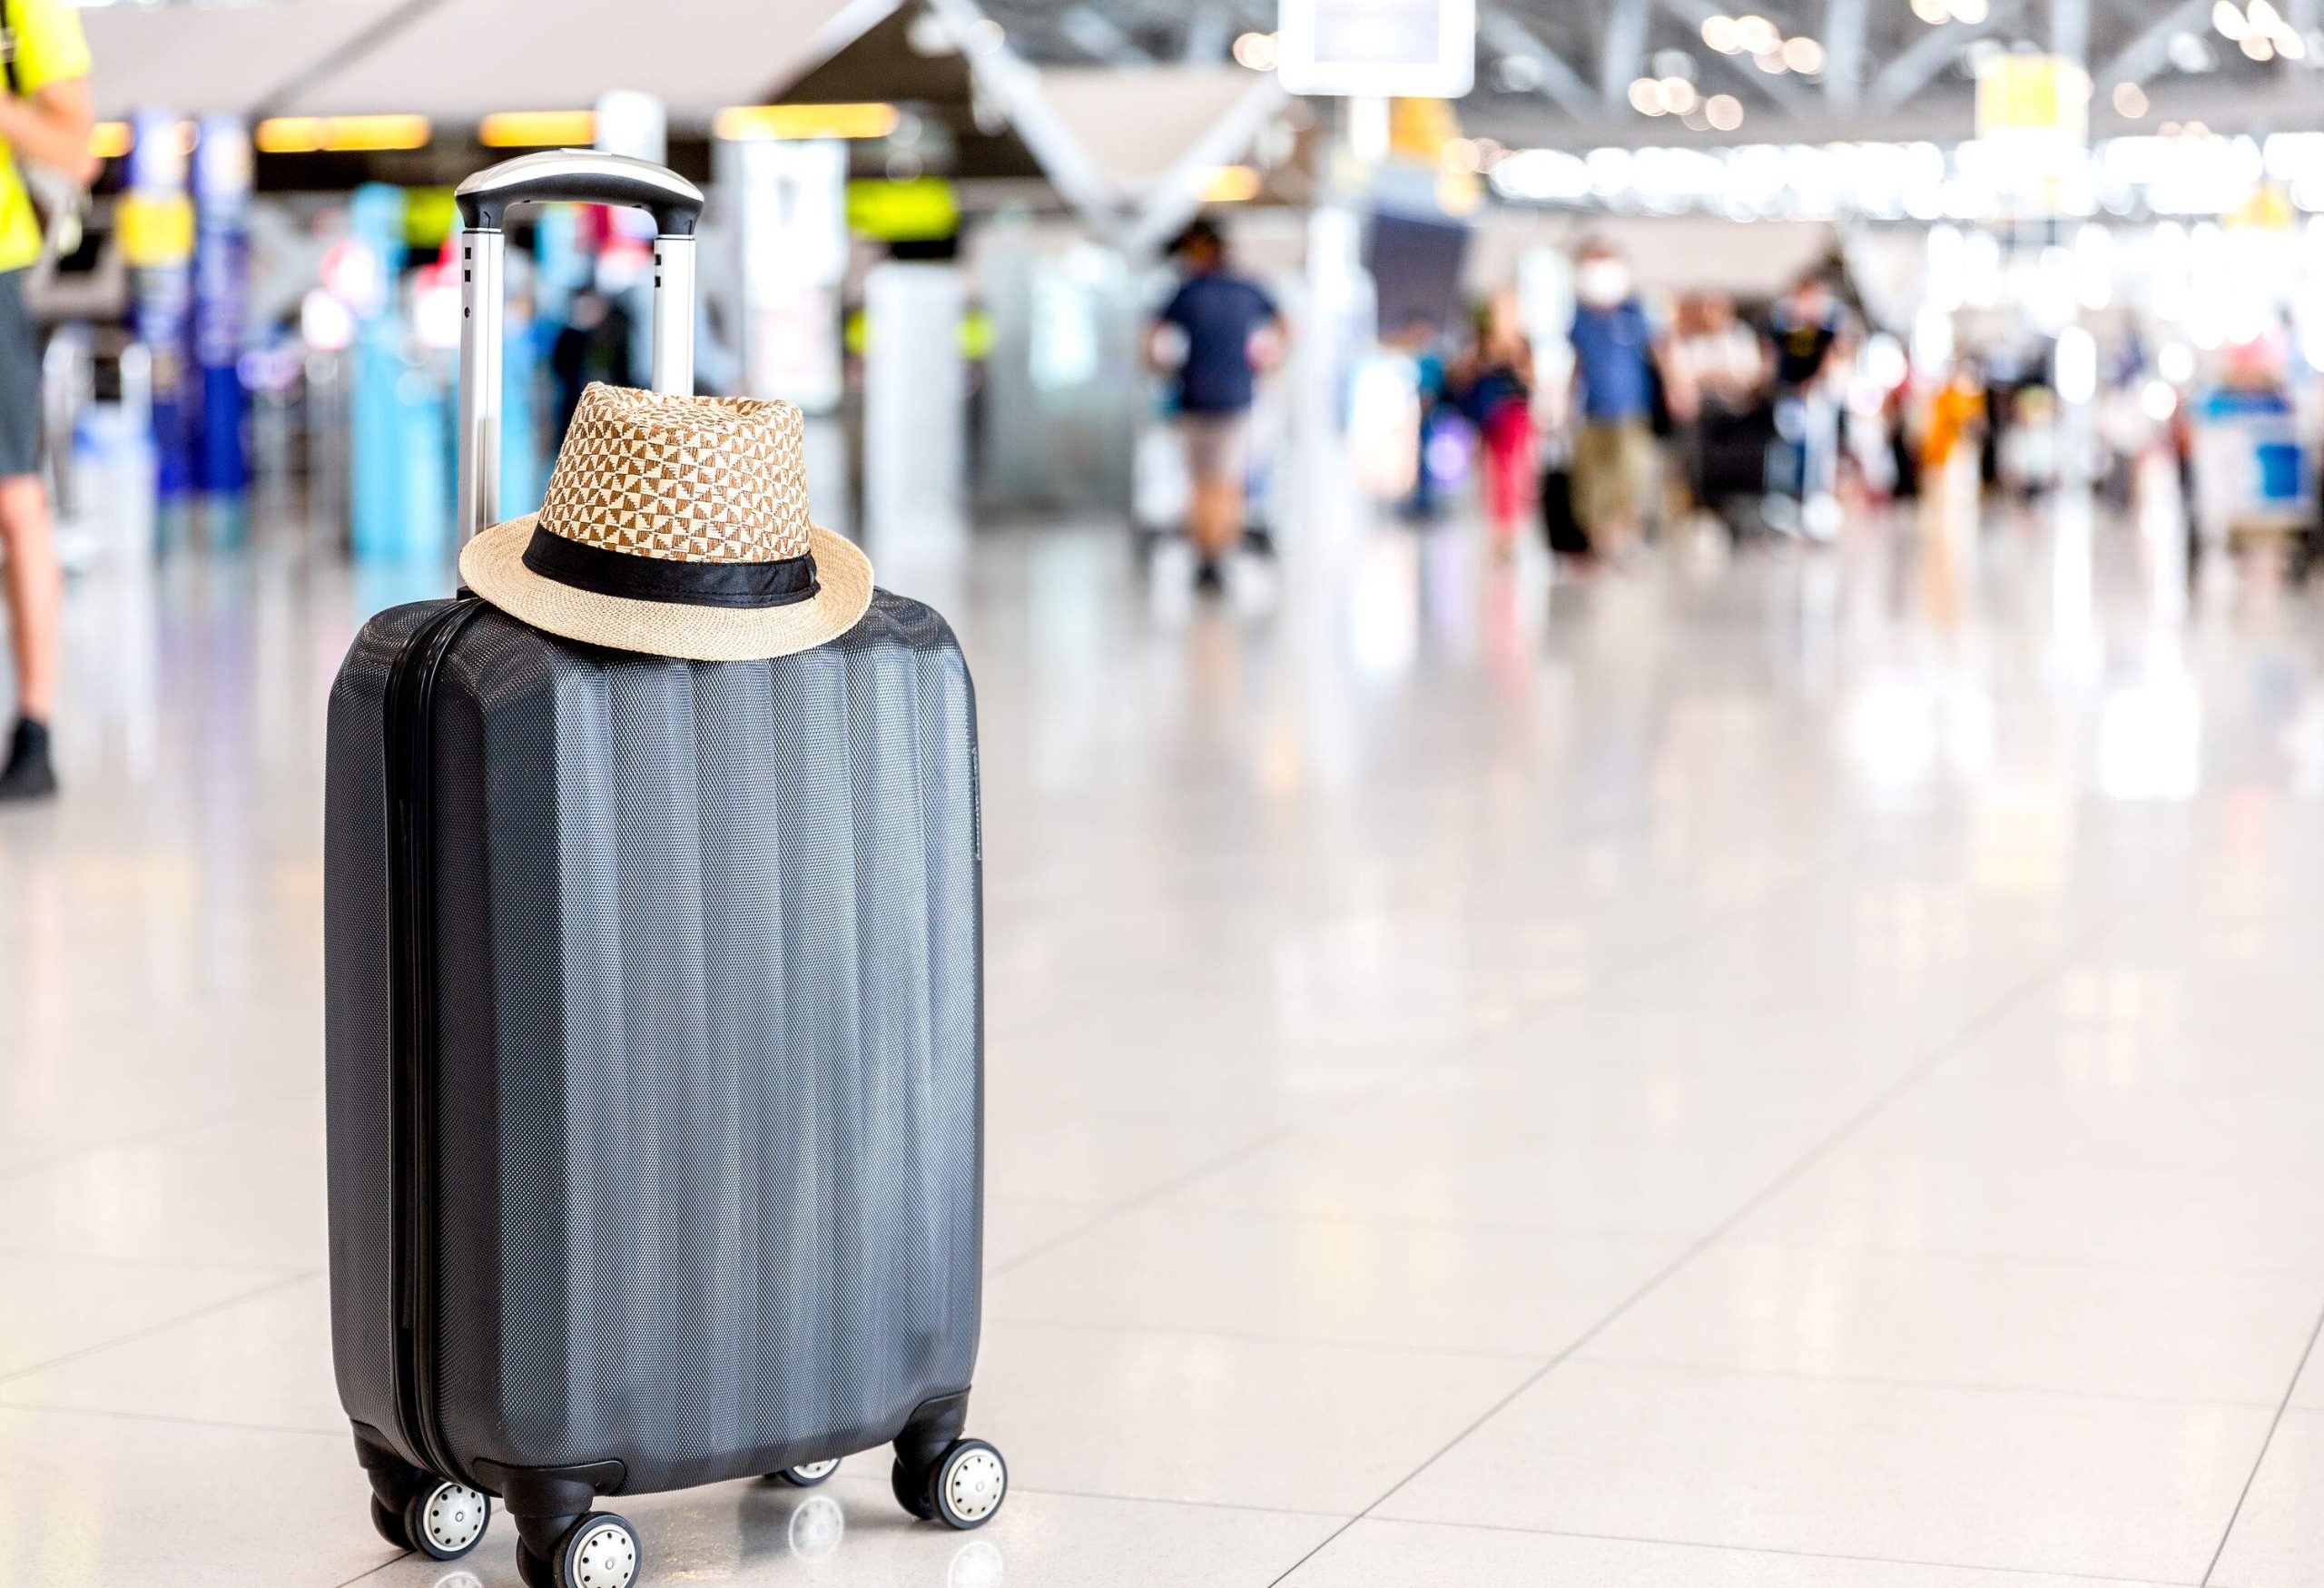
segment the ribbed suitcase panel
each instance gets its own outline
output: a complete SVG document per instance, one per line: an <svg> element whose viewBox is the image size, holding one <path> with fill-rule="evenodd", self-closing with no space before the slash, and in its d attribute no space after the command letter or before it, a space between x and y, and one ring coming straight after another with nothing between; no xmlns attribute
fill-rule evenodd
<svg viewBox="0 0 2324 1588"><path fill-rule="evenodd" d="M746 665L661 661L564 644L487 611L463 631L438 685L435 794L442 1031L437 1335L443 1425L461 1458L530 1466L622 1459L633 1491L714 1480L880 1442L923 1399L968 1386L978 1316L980 987L973 705L964 666L940 618L884 593L850 636L798 656Z"/></svg>

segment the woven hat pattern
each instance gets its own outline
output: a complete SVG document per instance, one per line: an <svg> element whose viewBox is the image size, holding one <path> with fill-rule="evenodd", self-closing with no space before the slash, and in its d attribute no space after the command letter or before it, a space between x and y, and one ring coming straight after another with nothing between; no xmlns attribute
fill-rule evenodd
<svg viewBox="0 0 2324 1588"><path fill-rule="evenodd" d="M764 563L812 554L801 411L786 401L669 395L594 383L586 388L556 459L538 517L539 527L561 538L623 554L690 563Z"/></svg>

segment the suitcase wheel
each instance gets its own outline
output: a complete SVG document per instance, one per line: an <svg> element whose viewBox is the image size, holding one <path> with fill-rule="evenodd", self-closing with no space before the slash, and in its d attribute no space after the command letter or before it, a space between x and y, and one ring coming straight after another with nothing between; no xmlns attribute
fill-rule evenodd
<svg viewBox="0 0 2324 1588"><path fill-rule="evenodd" d="M406 1545L437 1561L450 1561L466 1555L479 1544L490 1522L491 1507L488 1497L476 1489L447 1480L422 1481L407 1499L400 1520ZM376 1497L374 1521L379 1520Z"/></svg>
<svg viewBox="0 0 2324 1588"><path fill-rule="evenodd" d="M891 1490L899 1504L910 1514L921 1520L935 1520L935 1514L928 1492L928 1474L912 1472L901 1456L898 1456L891 1465Z"/></svg>
<svg viewBox="0 0 2324 1588"><path fill-rule="evenodd" d="M834 1475L840 1465L840 1460L834 1459L801 1464L769 1475L770 1479L801 1488L807 1488L820 1485Z"/></svg>
<svg viewBox="0 0 2324 1588"><path fill-rule="evenodd" d="M399 1551L409 1551L415 1546L405 1526L401 1513L374 1494L370 1501L370 1516L376 1530L386 1542Z"/></svg>
<svg viewBox="0 0 2324 1588"><path fill-rule="evenodd" d="M530 1588L631 1588L642 1577L642 1551L633 1529L625 1519L612 1513L590 1512L578 1518L559 1540L553 1563L544 1563L519 1544L519 1572Z"/></svg>
<svg viewBox="0 0 2324 1588"><path fill-rule="evenodd" d="M989 1443L977 1439L960 1439L948 1445L932 1467L915 1475L899 1457L891 1478L898 1502L915 1516L964 1531L980 1527L1000 1510L1006 1494L1007 1469L999 1451Z"/></svg>

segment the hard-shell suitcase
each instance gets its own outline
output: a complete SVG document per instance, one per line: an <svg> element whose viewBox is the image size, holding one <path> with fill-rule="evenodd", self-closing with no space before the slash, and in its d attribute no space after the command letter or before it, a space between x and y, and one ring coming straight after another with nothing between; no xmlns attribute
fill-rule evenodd
<svg viewBox="0 0 2324 1588"><path fill-rule="evenodd" d="M980 837L973 692L960 653L941 617L883 591L844 637L778 660L700 664L599 648L545 635L468 596L389 609L361 629L332 688L327 737L326 979L331 1289L336 1375L384 1536L446 1560L477 1545L496 1496L517 1522L524 1580L565 1588L626 1588L641 1573L636 1534L593 1500L753 1475L819 1483L842 1456L893 1441L896 1497L921 1517L973 1526L997 1510L1007 1479L997 1452L961 1435L980 1313L981 1029ZM514 160L461 185L464 317L460 485L464 535L494 518L501 212L511 203L553 200L639 203L658 218L655 386L687 390L694 188L658 166L566 152Z"/></svg>

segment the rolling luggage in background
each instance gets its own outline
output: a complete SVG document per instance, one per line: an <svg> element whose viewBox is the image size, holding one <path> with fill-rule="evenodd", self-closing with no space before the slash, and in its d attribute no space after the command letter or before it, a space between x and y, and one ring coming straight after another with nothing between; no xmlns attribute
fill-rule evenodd
<svg viewBox="0 0 2324 1588"><path fill-rule="evenodd" d="M962 655L935 612L882 591L843 636L771 661L687 662L555 637L465 594L382 612L356 638L330 695L327 785L326 952L331 1287L336 1376L384 1536L444 1560L476 1547L496 1497L517 1521L523 1580L537 1588L626 1588L643 1574L637 1535L595 1500L755 1475L812 1484L848 1455L893 1441L896 1497L918 1516L973 1527L1000 1507L1007 1472L990 1446L961 1437L980 1317L981 1023L980 867L974 704ZM513 160L463 184L462 536L492 520L502 212L511 203L552 201L636 203L657 216L655 386L690 391L694 188L659 166L566 152Z"/></svg>
<svg viewBox="0 0 2324 1588"><path fill-rule="evenodd" d="M1590 538L1579 521L1574 509L1571 472L1568 461L1552 461L1543 471L1538 492L1545 539L1551 553L1567 556L1589 556L1593 548Z"/></svg>

